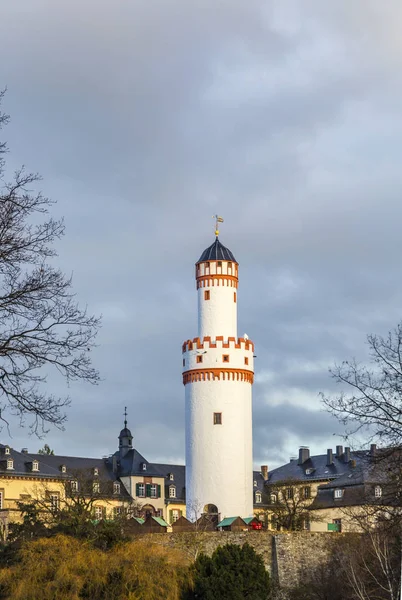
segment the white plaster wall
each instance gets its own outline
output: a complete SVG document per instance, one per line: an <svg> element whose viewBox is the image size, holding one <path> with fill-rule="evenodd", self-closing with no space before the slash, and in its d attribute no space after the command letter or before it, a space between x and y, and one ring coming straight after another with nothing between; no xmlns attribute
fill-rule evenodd
<svg viewBox="0 0 402 600"><path fill-rule="evenodd" d="M225 339L229 337L237 337L237 302L234 301L234 292L237 297L237 289L222 281L218 285L218 280L215 280L215 285L206 287L200 287L198 290L198 334L200 338L210 335L212 340L217 335L223 335ZM210 292L210 299L206 301L204 292L207 290Z"/></svg>
<svg viewBox="0 0 402 600"><path fill-rule="evenodd" d="M253 371L254 367L253 351L250 343L249 350L245 350L245 344L241 342L241 348L235 348L235 342L230 342L230 348L224 348L222 342L218 340L216 348L211 348L208 343L204 343L204 348L197 349L194 343L194 349L183 353L183 357L185 360L183 367L183 371L202 369L208 370L208 368L214 369L219 368L248 370ZM229 362L223 362L223 355L229 355ZM197 356L202 356L202 363L197 363ZM245 357L248 357L248 365L245 364Z"/></svg>
<svg viewBox="0 0 402 600"><path fill-rule="evenodd" d="M191 512L194 505L200 506L202 511L205 504L216 504L222 518L239 515L244 517L253 515L252 447L252 420L251 416L252 390L251 384L246 382L214 380L189 383L185 386L186 454L186 489L187 513L191 519ZM213 412L222 412L222 425L213 425Z"/></svg>

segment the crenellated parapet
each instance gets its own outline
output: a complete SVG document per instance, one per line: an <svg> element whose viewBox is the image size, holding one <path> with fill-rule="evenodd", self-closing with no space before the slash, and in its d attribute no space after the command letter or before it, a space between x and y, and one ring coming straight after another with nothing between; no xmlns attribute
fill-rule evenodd
<svg viewBox="0 0 402 600"><path fill-rule="evenodd" d="M216 336L213 341L210 336L206 336L201 339L197 337L185 341L182 346L182 353L193 350L223 349L240 349L254 352L254 343L248 339L242 338L228 337L225 341L224 336Z"/></svg>

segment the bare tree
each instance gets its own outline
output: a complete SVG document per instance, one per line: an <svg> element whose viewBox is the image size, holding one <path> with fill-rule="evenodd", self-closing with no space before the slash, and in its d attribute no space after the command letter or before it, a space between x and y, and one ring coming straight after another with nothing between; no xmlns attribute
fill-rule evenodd
<svg viewBox="0 0 402 600"><path fill-rule="evenodd" d="M349 393L342 392L338 395L332 397L321 394L323 401L329 412L336 416L348 429L349 435L362 431L373 441L379 441L383 446L396 447L402 443L402 321L386 338L376 335L368 335L367 340L370 354L371 366L361 365L354 360L350 361L345 361L331 369L330 373L337 383L343 384L349 389Z"/></svg>
<svg viewBox="0 0 402 600"><path fill-rule="evenodd" d="M264 492L266 508L261 510L260 516L267 515L271 520L272 527L289 531L301 530L309 528L309 523L313 520L319 520L314 511L310 511L309 508L312 502L311 486L303 482L291 478L272 483L266 484Z"/></svg>
<svg viewBox="0 0 402 600"><path fill-rule="evenodd" d="M40 178L35 174L18 171L11 182L4 181L6 144L0 143L0 179L2 183L0 190L0 418L7 423L4 413L7 408L24 423L27 416L31 417L30 427L37 434L44 432L45 423L61 427L67 418L64 411L70 399L56 396L46 390L47 373L53 368L68 380L83 380L96 384L100 375L91 365L90 354L100 323L99 319L90 315L76 303L72 289L72 280L51 264L56 254L53 243L64 235L64 222L47 217L52 202L33 190ZM9 117L0 112L0 127L6 123Z"/></svg>

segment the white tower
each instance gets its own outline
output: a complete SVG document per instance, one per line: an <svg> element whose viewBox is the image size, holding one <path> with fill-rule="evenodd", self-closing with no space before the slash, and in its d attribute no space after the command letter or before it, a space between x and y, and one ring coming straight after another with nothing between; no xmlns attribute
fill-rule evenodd
<svg viewBox="0 0 402 600"><path fill-rule="evenodd" d="M220 518L236 516L246 517L253 515L252 444L252 396L254 343L247 338L237 338L237 310L238 264L231 252L220 243L216 229L216 241L204 251L196 264L196 282L198 297L198 337L183 343L183 383L185 387L186 455L186 498L188 518L192 520L204 513L217 514Z"/></svg>

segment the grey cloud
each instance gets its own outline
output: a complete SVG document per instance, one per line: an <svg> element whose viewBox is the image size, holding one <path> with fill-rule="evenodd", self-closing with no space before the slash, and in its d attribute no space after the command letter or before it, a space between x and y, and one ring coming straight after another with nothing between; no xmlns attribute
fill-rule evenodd
<svg viewBox="0 0 402 600"><path fill-rule="evenodd" d="M365 334L385 331L399 320L402 297L400 278L401 235L400 105L402 97L400 35L401 6L393 0L381 7L373 0L327 3L320 0L286 1L158 2L151 4L97 1L60 3L24 0L2 3L1 42L8 52L0 67L0 86L9 85L5 105L13 119L5 133L10 145L10 170L22 163L44 175L44 193L59 201L54 213L66 216L67 235L59 245L61 268L73 273L78 298L105 317L94 359L104 379L96 389L74 384L68 391L73 401L65 433L50 432L46 440L60 452L99 455L114 451L126 403L137 446L149 459L177 460L184 457L183 407L184 395L180 373L182 340L196 335L196 303L193 263L213 238L211 215L219 210L225 217L221 238L240 261L239 329L255 340L257 377L254 396L255 432L255 461L275 464L295 453L298 444L310 443L321 453L338 426L319 410L317 395L320 389L332 389L326 366L351 356L366 358ZM26 432L13 428L15 446L26 446ZM63 383L53 378L48 384L65 393ZM309 403L306 410L297 400L298 394Z"/></svg>

